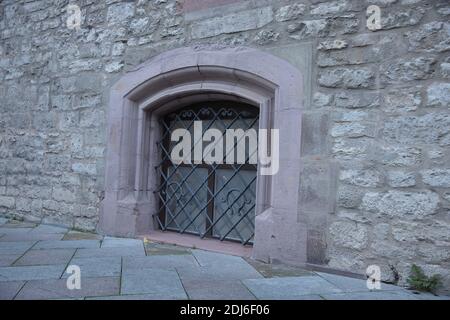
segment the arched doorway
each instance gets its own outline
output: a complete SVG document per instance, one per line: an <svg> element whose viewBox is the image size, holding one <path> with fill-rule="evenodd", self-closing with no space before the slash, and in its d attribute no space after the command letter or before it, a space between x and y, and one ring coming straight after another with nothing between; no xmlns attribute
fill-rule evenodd
<svg viewBox="0 0 450 320"><path fill-rule="evenodd" d="M108 114L108 133L105 180L105 198L102 204L99 228L105 234L124 236L133 236L152 233L159 228L160 197L157 192L161 184L161 175L155 169L162 161L157 144L162 138L161 119L183 107L205 102L220 101L242 103L259 108L259 130L279 130L279 140L277 157L279 168L275 174L269 174L272 163L258 163L255 190L255 211L253 246L253 256L262 260L275 259L299 263L306 262L306 223L299 209L299 193L301 122L303 98L302 76L299 70L280 58L251 48L181 48L161 54L126 74L111 89ZM265 137L269 153L274 151L269 137Z"/></svg>

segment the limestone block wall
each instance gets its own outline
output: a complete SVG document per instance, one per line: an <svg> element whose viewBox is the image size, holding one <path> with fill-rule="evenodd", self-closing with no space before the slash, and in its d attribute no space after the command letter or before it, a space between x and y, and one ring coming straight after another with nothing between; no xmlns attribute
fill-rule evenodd
<svg viewBox="0 0 450 320"><path fill-rule="evenodd" d="M299 217L308 223L308 262L361 274L369 264L381 265L384 280L403 283L413 262L421 266L429 273L440 273L450 285L450 3L445 0L305 0L301 1L277 0L242 1L228 0L144 0L128 1L106 0L43 0L29 1L3 0L0 4L0 215L66 225L84 230L96 230L99 206L104 194L105 121L109 87L127 71L162 52L185 46L247 46L266 51L297 44L308 44L313 48L309 91L305 97L302 124L302 173L299 178ZM377 4L381 10L381 29L373 31L368 29L366 8ZM81 10L81 24L79 29L66 26L70 15L66 10L68 4L77 4Z"/></svg>

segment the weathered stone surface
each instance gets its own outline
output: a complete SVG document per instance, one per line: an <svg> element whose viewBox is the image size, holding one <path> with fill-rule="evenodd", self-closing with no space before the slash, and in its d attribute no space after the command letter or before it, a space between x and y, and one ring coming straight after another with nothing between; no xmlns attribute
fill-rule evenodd
<svg viewBox="0 0 450 320"><path fill-rule="evenodd" d="M345 208L356 208L360 205L363 195L363 191L359 188L357 187L341 185L338 190L337 199L338 206Z"/></svg>
<svg viewBox="0 0 450 320"><path fill-rule="evenodd" d="M388 173L387 177L387 181L390 186L395 187L412 187L416 185L416 181L415 174L411 172L397 171L392 171Z"/></svg>
<svg viewBox="0 0 450 320"><path fill-rule="evenodd" d="M280 36L280 34L271 30L263 30L258 33L255 38L254 41L259 44L262 45L274 42L276 42Z"/></svg>
<svg viewBox="0 0 450 320"><path fill-rule="evenodd" d="M267 7L260 9L256 9L244 11L237 13L209 19L199 22L195 22L192 26L192 37L195 39L205 38L227 33L231 33L255 29L262 27L273 21L273 12L271 7Z"/></svg>
<svg viewBox="0 0 450 320"><path fill-rule="evenodd" d="M331 15L344 12L350 9L351 9L351 2L349 1L343 0L339 0L337 1L330 1L311 6L310 13L310 14L317 15Z"/></svg>
<svg viewBox="0 0 450 320"><path fill-rule="evenodd" d="M411 87L413 88L401 89L389 90L384 96L383 106L382 107L385 112L392 113L402 113L416 111L420 107L422 100L420 89L420 87Z"/></svg>
<svg viewBox="0 0 450 320"><path fill-rule="evenodd" d="M69 290L67 287L67 279L54 279L48 280L30 281L25 285L16 298L18 300L32 300L55 299L73 299L96 296L101 296L116 295L120 293L120 278L116 277L107 277L103 278L92 278L87 281L83 282L80 290Z"/></svg>
<svg viewBox="0 0 450 320"><path fill-rule="evenodd" d="M414 147L394 146L389 146L387 147L383 146L375 152L379 156L378 161L382 164L395 167L412 166L419 164L423 161L423 156L422 151L418 148Z"/></svg>
<svg viewBox="0 0 450 320"><path fill-rule="evenodd" d="M330 40L321 42L318 46L318 50L321 50L325 51L330 50L338 50L343 49L348 47L348 45L347 41L343 40L339 40L337 39L335 40Z"/></svg>
<svg viewBox="0 0 450 320"><path fill-rule="evenodd" d="M359 65L371 63L379 61L380 57L378 52L370 51L364 48L354 48L351 50L345 50L321 51L318 53L317 60L317 65L320 67L331 67L347 65Z"/></svg>
<svg viewBox="0 0 450 320"><path fill-rule="evenodd" d="M300 3L296 3L296 4L284 6L282 7L276 12L275 17L276 21L280 21L280 22L293 20L298 18L304 14L306 9L305 5Z"/></svg>
<svg viewBox="0 0 450 320"><path fill-rule="evenodd" d="M442 52L446 51L450 49L450 23L435 21L437 22L431 22L424 25L417 30L412 32L408 32L406 35L408 39L410 50L414 51L425 52Z"/></svg>
<svg viewBox="0 0 450 320"><path fill-rule="evenodd" d="M292 34L290 37L294 39L302 39L314 37L322 37L326 36L329 32L329 23L324 19L319 19L317 20L312 20L293 23L288 26L287 31Z"/></svg>
<svg viewBox="0 0 450 320"><path fill-rule="evenodd" d="M331 137L359 137L370 136L368 137L374 136L374 132L373 127L369 124L361 122L345 122L339 123L334 124L331 130Z"/></svg>
<svg viewBox="0 0 450 320"><path fill-rule="evenodd" d="M383 30L396 28L416 25L420 22L423 17L425 13L424 9L420 7L417 8L404 10L387 11L387 14L381 14L381 29Z"/></svg>
<svg viewBox="0 0 450 320"><path fill-rule="evenodd" d="M450 144L445 138L450 132L450 115L443 113L430 113L422 116L409 116L392 118L386 121L384 125L383 136L384 140L394 143L399 143L416 144L420 143L429 144L439 144L443 146Z"/></svg>
<svg viewBox="0 0 450 320"><path fill-rule="evenodd" d="M332 148L332 152L335 158L346 160L360 160L365 159L368 155L368 145L373 140L368 138L364 137L362 138L356 138L358 139L353 138L349 139L349 138L345 139L341 138L340 139L336 139L334 144Z"/></svg>
<svg viewBox="0 0 450 320"><path fill-rule="evenodd" d="M373 86L375 82L375 76L373 72L369 69L365 68L357 69L337 68L330 70L325 70L320 73L318 80L318 82L321 86L335 88L367 88Z"/></svg>
<svg viewBox="0 0 450 320"><path fill-rule="evenodd" d="M373 92L363 92L365 93L357 92L352 93L348 92L338 92L335 97L335 103L336 107L343 108L370 108L379 106L380 103L378 94Z"/></svg>
<svg viewBox="0 0 450 320"><path fill-rule="evenodd" d="M363 198L362 205L362 209L382 215L407 219L422 218L432 215L436 213L439 205L439 196L435 193L430 191L414 192L397 191L391 190L386 193L378 192L368 192Z"/></svg>
<svg viewBox="0 0 450 320"><path fill-rule="evenodd" d="M11 209L14 208L15 204L15 199L12 197L4 196L0 196L0 207L3 207Z"/></svg>
<svg viewBox="0 0 450 320"><path fill-rule="evenodd" d="M107 13L107 17L108 23L112 25L115 24L119 24L124 23L134 15L135 6L134 3L130 2L126 2L124 3L120 3L112 4L108 9Z"/></svg>
<svg viewBox="0 0 450 320"><path fill-rule="evenodd" d="M383 83L401 83L416 80L423 80L431 78L435 70L435 66L436 60L431 57L418 57L416 58L399 58L393 61L389 61L382 64L380 70Z"/></svg>
<svg viewBox="0 0 450 320"><path fill-rule="evenodd" d="M450 188L450 169L428 169L430 170L425 170L421 171L422 179L424 183L430 186L435 187Z"/></svg>
<svg viewBox="0 0 450 320"><path fill-rule="evenodd" d="M433 222L424 222L404 221L395 221L393 224L392 231L394 238L398 241L410 243L419 242L430 242L441 245L450 245L450 235L448 232L449 224L444 222L437 221Z"/></svg>
<svg viewBox="0 0 450 320"><path fill-rule="evenodd" d="M348 222L334 222L330 227L330 234L332 238L333 243L337 246L354 249L360 250L366 247L368 242L368 232L366 227L362 225L356 223Z"/></svg>
<svg viewBox="0 0 450 320"><path fill-rule="evenodd" d="M382 182L382 175L378 171L370 169L362 169L358 170L342 170L339 177L341 181L352 185L364 187L375 187L379 186Z"/></svg>
<svg viewBox="0 0 450 320"><path fill-rule="evenodd" d="M316 294L333 293L342 292L338 288L325 280L321 278L312 276L308 276L304 277L299 277L295 278L291 277L282 278L260 279L251 279L243 281L244 285L259 299L264 300L298 300L303 298L301 297L310 294Z"/></svg>
<svg viewBox="0 0 450 320"><path fill-rule="evenodd" d="M333 100L333 95L320 92L316 92L313 97L313 105L316 107L330 107Z"/></svg>
<svg viewBox="0 0 450 320"><path fill-rule="evenodd" d="M450 83L432 83L427 89L427 106L438 107L450 107Z"/></svg>

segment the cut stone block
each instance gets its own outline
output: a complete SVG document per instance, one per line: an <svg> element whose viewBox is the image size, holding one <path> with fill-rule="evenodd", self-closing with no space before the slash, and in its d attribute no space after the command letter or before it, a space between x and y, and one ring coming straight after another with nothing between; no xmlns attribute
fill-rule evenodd
<svg viewBox="0 0 450 320"><path fill-rule="evenodd" d="M142 240L135 239L115 238L109 237L105 237L102 242L101 246L102 248L121 247L143 247L143 243Z"/></svg>
<svg viewBox="0 0 450 320"><path fill-rule="evenodd" d="M8 254L4 255L0 255L0 267L2 267L11 266L15 261L21 257L21 254Z"/></svg>
<svg viewBox="0 0 450 320"><path fill-rule="evenodd" d="M223 281L201 280L183 280L182 282L185 289L190 299L199 300L254 300L255 296L239 281Z"/></svg>
<svg viewBox="0 0 450 320"><path fill-rule="evenodd" d="M65 269L65 265L51 265L47 266L28 266L6 267L0 267L0 281L13 281L32 280L55 279L60 278L62 274Z"/></svg>
<svg viewBox="0 0 450 320"><path fill-rule="evenodd" d="M175 245L164 244L149 242L151 243L148 243L144 244L147 256L148 255L186 255L186 254L190 255L191 251L187 248Z"/></svg>
<svg viewBox="0 0 450 320"><path fill-rule="evenodd" d="M56 240L60 240L63 238L63 234L49 233L50 234L44 233L40 233L31 231L25 234L16 233L12 233L4 235L0 240L5 242L16 241L39 241Z"/></svg>
<svg viewBox="0 0 450 320"><path fill-rule="evenodd" d="M33 241L29 241L7 242L1 242L0 240L0 255L13 254L22 254L24 253L32 247L37 242Z"/></svg>
<svg viewBox="0 0 450 320"><path fill-rule="evenodd" d="M0 300L12 300L23 286L26 283L23 281L12 281L10 282L0 282Z"/></svg>
<svg viewBox="0 0 450 320"><path fill-rule="evenodd" d="M183 280L232 280L255 279L264 278L257 271L244 261L242 260L239 262L226 264L222 265L194 267L188 266L177 268L178 273Z"/></svg>
<svg viewBox="0 0 450 320"><path fill-rule="evenodd" d="M317 273L318 275L334 285L339 288L346 292L353 292L372 291L368 289L366 280L347 277L338 275L323 273ZM381 283L381 290L385 291L404 290L403 288L397 286Z"/></svg>
<svg viewBox="0 0 450 320"><path fill-rule="evenodd" d="M7 227L6 228L5 225L1 226L0 227L0 233L4 235L13 234L25 234L32 231L32 228L21 228Z"/></svg>
<svg viewBox="0 0 450 320"><path fill-rule="evenodd" d="M121 257L104 257L102 258L75 258L70 261L69 265L75 265L80 267L81 275L82 279L84 277L120 277L121 273ZM66 272L65 271L62 277L66 278L71 275Z"/></svg>
<svg viewBox="0 0 450 320"><path fill-rule="evenodd" d="M299 299L301 296L332 293L341 293L341 290L327 281L317 276L306 276L304 277L291 277L279 278L243 280L244 285L259 299L268 300L284 300Z"/></svg>
<svg viewBox="0 0 450 320"><path fill-rule="evenodd" d="M15 262L14 266L21 266L44 265L60 265L67 264L70 260L74 254L76 249L43 249L39 250L30 250L17 261Z"/></svg>
<svg viewBox="0 0 450 320"><path fill-rule="evenodd" d="M103 238L103 236L97 234L84 232L72 231L70 231L64 235L63 239L64 241L69 240L102 240Z"/></svg>
<svg viewBox="0 0 450 320"><path fill-rule="evenodd" d="M235 256L219 253L202 250L192 250L192 253L195 257L201 266L208 266L225 265L223 264L228 265L236 263L242 263L240 262L244 260L241 257Z"/></svg>
<svg viewBox="0 0 450 320"><path fill-rule="evenodd" d="M60 233L64 234L68 232L69 230L68 228L56 226L40 224L31 231L34 233L43 233L50 234L54 233L56 234Z"/></svg>
<svg viewBox="0 0 450 320"><path fill-rule="evenodd" d="M75 253L75 258L80 258L101 257L114 257L141 256L145 256L145 252L143 247L139 248L140 247L119 247L117 248L107 248L85 249L80 249Z"/></svg>
<svg viewBox="0 0 450 320"><path fill-rule="evenodd" d="M132 257L127 257L123 258L123 269L143 269L147 268L166 269L170 269L188 267L199 267L198 263L192 255L162 255L160 256Z"/></svg>
<svg viewBox="0 0 450 320"><path fill-rule="evenodd" d="M251 259L245 259L246 263L247 262L260 273L266 278L279 277L287 277L306 276L310 276L315 274L310 271L298 267L281 264L264 263Z"/></svg>
<svg viewBox="0 0 450 320"><path fill-rule="evenodd" d="M14 220L10 220L10 221L6 223L1 227L10 228L32 228L36 227L36 225L35 223L19 221Z"/></svg>
<svg viewBox="0 0 450 320"><path fill-rule="evenodd" d="M174 295L172 294L180 295L185 293L182 284L176 271L156 269L126 269L122 271L121 294L144 294L167 295Z"/></svg>
<svg viewBox="0 0 450 320"><path fill-rule="evenodd" d="M31 281L27 282L16 298L18 300L63 299L68 299L99 296L107 296L109 295L114 296L119 294L120 286L120 278L116 277L108 277L104 278L82 278L81 283L81 290L69 290L67 287L67 279L51 280Z"/></svg>
<svg viewBox="0 0 450 320"><path fill-rule="evenodd" d="M96 240L70 240L68 241L42 241L38 242L34 248L35 249L54 249L75 248L99 248L100 246L100 241Z"/></svg>

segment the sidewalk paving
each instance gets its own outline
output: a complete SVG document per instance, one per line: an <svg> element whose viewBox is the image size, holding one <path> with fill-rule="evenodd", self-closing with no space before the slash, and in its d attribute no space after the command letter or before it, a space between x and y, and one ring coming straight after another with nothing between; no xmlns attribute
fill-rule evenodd
<svg viewBox="0 0 450 320"><path fill-rule="evenodd" d="M429 294L417 294L394 285L382 284L382 290L371 291L366 288L366 281L281 265L268 265L234 256L171 245L155 243L144 243L140 240L105 237L95 234L78 232L59 227L12 221L0 217L0 300L23 299L131 299L144 300L167 299L187 299L250 300L261 299L332 300L391 299L410 300L433 299L450 299L450 297L439 297ZM69 265L78 265L81 270L81 290L67 290L66 282L69 275L65 271Z"/></svg>

